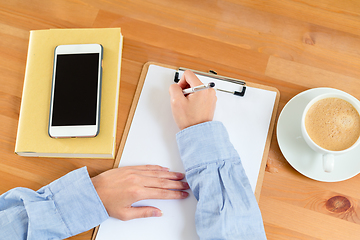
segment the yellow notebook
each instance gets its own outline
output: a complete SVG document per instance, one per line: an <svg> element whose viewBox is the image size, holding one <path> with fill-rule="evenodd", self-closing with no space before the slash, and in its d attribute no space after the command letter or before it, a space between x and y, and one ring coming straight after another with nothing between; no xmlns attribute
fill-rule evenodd
<svg viewBox="0 0 360 240"><path fill-rule="evenodd" d="M29 41L27 60L21 105L15 151L18 155L25 156L56 157L75 157L98 158L114 158L115 153L117 120L118 104L120 85L120 77L122 46L123 39L120 28L109 28L103 29L99 28L97 29L56 29L31 31ZM87 44L90 43L97 43L103 45L103 64L101 102L100 131L97 137L91 138L81 138L55 139L48 136L48 129L52 76L54 54L54 50L57 45L68 44Z"/></svg>

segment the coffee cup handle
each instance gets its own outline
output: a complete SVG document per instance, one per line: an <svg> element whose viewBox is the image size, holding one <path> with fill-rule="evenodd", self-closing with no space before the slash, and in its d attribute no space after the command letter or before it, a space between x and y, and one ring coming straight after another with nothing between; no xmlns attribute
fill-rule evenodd
<svg viewBox="0 0 360 240"><path fill-rule="evenodd" d="M334 155L332 154L324 154L323 157L323 167L324 171L329 173L333 171L334 165Z"/></svg>

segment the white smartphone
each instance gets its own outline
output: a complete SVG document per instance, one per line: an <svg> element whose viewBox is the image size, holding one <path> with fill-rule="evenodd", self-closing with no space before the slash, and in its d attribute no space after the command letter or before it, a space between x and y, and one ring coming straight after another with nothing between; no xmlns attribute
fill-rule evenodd
<svg viewBox="0 0 360 240"><path fill-rule="evenodd" d="M55 138L86 137L95 137L99 133L100 119L101 86L102 70L103 47L99 44L80 44L76 45L60 45L55 48L54 59L51 98L49 121L49 127L48 132L50 137Z"/></svg>

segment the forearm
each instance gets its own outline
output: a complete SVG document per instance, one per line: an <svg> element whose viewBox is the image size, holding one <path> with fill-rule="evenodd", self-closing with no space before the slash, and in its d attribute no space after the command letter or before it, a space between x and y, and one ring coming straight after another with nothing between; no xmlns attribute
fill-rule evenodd
<svg viewBox="0 0 360 240"><path fill-rule="evenodd" d="M209 239L266 239L260 211L238 154L230 142L226 131L221 122L208 122L188 128L178 133L177 138L180 152L186 171L186 178L198 202L196 213L196 226L198 234L202 240Z"/></svg>
<svg viewBox="0 0 360 240"><path fill-rule="evenodd" d="M97 194L92 184L86 168L81 168L70 173L42 188L35 192L29 189L23 188L16 188L9 191L0 196L0 239L49 239L53 238L60 239L69 237L90 229L96 226L109 217Z"/></svg>

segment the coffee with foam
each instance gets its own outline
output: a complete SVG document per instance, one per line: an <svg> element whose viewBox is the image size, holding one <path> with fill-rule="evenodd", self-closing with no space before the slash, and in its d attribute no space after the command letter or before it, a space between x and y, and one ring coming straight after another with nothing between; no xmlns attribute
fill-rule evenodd
<svg viewBox="0 0 360 240"><path fill-rule="evenodd" d="M348 102L339 98L330 97L330 98L321 99L313 104L309 109L305 117L305 127L308 134L313 141L319 146L325 149L333 151L341 151L349 148L357 141L360 136L360 116L357 110Z"/></svg>

